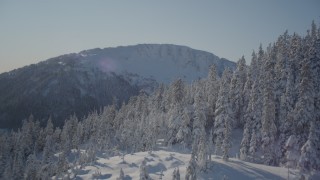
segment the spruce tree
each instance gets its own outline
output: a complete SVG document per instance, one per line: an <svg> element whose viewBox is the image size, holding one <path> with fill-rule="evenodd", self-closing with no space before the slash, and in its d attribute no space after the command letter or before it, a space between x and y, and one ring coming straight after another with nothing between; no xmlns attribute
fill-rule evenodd
<svg viewBox="0 0 320 180"><path fill-rule="evenodd" d="M298 164L299 169L304 172L307 171L315 170L319 170L320 168L320 161L318 156L318 152L319 137L320 133L318 131L315 126L314 119L311 123L308 140L306 142L302 147L301 150L301 155Z"/></svg>
<svg viewBox="0 0 320 180"><path fill-rule="evenodd" d="M291 135L288 139L285 145L286 152L285 156L286 160L286 164L288 168L296 168L299 158L300 154L299 149L297 142L296 136L295 135Z"/></svg>
<svg viewBox="0 0 320 180"><path fill-rule="evenodd" d="M314 89L312 77L310 73L310 67L308 63L305 63L303 67L302 68L302 79L299 85L299 98L297 103L293 112L294 122L294 131L299 141L298 140L299 147L303 147L301 146L307 141L308 135L308 130L310 127L310 122L312 122L315 117L313 116L315 115L314 108Z"/></svg>
<svg viewBox="0 0 320 180"><path fill-rule="evenodd" d="M195 101L195 118L193 124L193 145L192 147L193 151L197 156L197 162L200 168L200 170L205 171L207 167L206 162L207 164L207 144L206 139L207 139L205 127L206 119L205 110L205 106L203 103L203 96L201 92L200 92L196 94Z"/></svg>
<svg viewBox="0 0 320 180"><path fill-rule="evenodd" d="M285 143L289 137L293 134L294 134L293 129L294 126L293 121L293 115L292 115L294 107L294 96L293 98L294 92L294 88L293 73L291 69L290 69L288 73L288 76L286 84L285 92L281 97L280 104L279 123L280 121L279 130L280 135L279 140L282 155L284 156L287 148L285 147Z"/></svg>
<svg viewBox="0 0 320 180"><path fill-rule="evenodd" d="M243 117L245 112L243 111L247 108L244 108L248 105L244 103L244 90L245 84L247 80L247 71L246 62L244 56L242 56L242 57L237 63L237 67L233 74L231 81L230 90L230 98L231 106L233 114L233 121L232 126L235 127L243 127L244 123L244 119Z"/></svg>
<svg viewBox="0 0 320 180"><path fill-rule="evenodd" d="M246 144L250 141L249 149L247 154L241 154L254 161L257 149L261 146L260 141L261 143L261 123L263 104L262 92L263 84L262 77L264 77L263 72L262 74L263 69L263 65L264 51L262 50L262 46L260 46L259 52L257 57L253 56L253 59L257 58L256 65L257 69L251 69L252 77L252 87L250 91L248 106L246 112L244 116L246 124L244 128L245 128L244 134L243 138L247 138L248 139L243 139L243 143L241 147L241 153L247 153L246 147L247 148Z"/></svg>
<svg viewBox="0 0 320 180"><path fill-rule="evenodd" d="M180 177L179 166L176 171L176 180L180 180Z"/></svg>
<svg viewBox="0 0 320 180"><path fill-rule="evenodd" d="M215 154L218 154L221 149L223 138L224 140L224 126L226 121L230 121L231 117L232 117L231 113L232 113L230 105L229 96L229 86L231 77L231 73L228 69L224 71L222 78L221 88L220 89L218 99L216 104L215 119L214 127L215 143Z"/></svg>
<svg viewBox="0 0 320 180"><path fill-rule="evenodd" d="M319 169L320 162L317 157L319 149L319 134L320 136L319 129L319 120L316 120L315 116L314 107L314 89L312 78L310 74L309 64L307 63L303 65L302 74L302 80L300 84L300 90L299 94L300 94L298 102L295 109L295 119L298 124L296 130L299 134L299 144L304 141L304 143L301 149L301 156L299 160L298 166L300 170L304 171L306 170L310 171L312 169ZM307 138L304 137L308 131L306 130L309 129L309 134Z"/></svg>
<svg viewBox="0 0 320 180"><path fill-rule="evenodd" d="M208 158L207 143L205 137L206 136L201 136L199 142L198 146L197 159L197 163L200 171L205 172L207 170L208 166Z"/></svg>
<svg viewBox="0 0 320 180"><path fill-rule="evenodd" d="M179 168L175 168L172 175L172 180L180 180L180 175Z"/></svg>
<svg viewBox="0 0 320 180"><path fill-rule="evenodd" d="M240 159L243 160L247 160L247 155L248 157L249 151L248 153L250 146L250 130L249 123L247 122L244 127L243 137L241 142L240 149Z"/></svg>
<svg viewBox="0 0 320 180"><path fill-rule="evenodd" d="M26 164L26 167L24 171L24 179L33 180L33 179L37 179L37 175L39 168L39 162L38 162L36 157L35 154L32 154L28 156Z"/></svg>
<svg viewBox="0 0 320 180"><path fill-rule="evenodd" d="M214 66L213 64L212 66L210 66L208 75L205 87L205 91L204 93L206 97L205 100L207 103L207 124L208 128L213 128L215 119L214 113L216 108L216 102L218 98L218 96L220 85L220 80L217 73L215 64Z"/></svg>
<svg viewBox="0 0 320 180"><path fill-rule="evenodd" d="M53 142L52 140L52 136L47 136L46 138L46 142L43 152L42 159L42 163L41 163L44 167L44 165L53 163L53 158L52 160L54 152L51 150L53 150L52 147Z"/></svg>
<svg viewBox="0 0 320 180"><path fill-rule="evenodd" d="M191 156L191 158L187 167L186 172L185 180L197 180L197 168L196 163L194 159L194 156Z"/></svg>
<svg viewBox="0 0 320 180"><path fill-rule="evenodd" d="M192 136L191 132L192 128L191 123L191 118L189 114L190 112L185 108L182 115L182 121L177 134L176 136L177 140L183 144L184 148L190 147L190 146L192 143Z"/></svg>
<svg viewBox="0 0 320 180"><path fill-rule="evenodd" d="M125 179L123 170L122 169L121 167L119 177L118 176L117 180L124 180Z"/></svg>
<svg viewBox="0 0 320 180"><path fill-rule="evenodd" d="M176 180L176 168L175 168L172 174L172 180Z"/></svg>
<svg viewBox="0 0 320 180"><path fill-rule="evenodd" d="M148 174L147 170L146 169L146 160L144 159L141 164L140 167L140 180L150 180L151 179L149 175Z"/></svg>
<svg viewBox="0 0 320 180"><path fill-rule="evenodd" d="M184 87L184 83L183 83L182 79L178 79L172 83L171 88L171 94L172 92L171 96L174 104L178 104L182 103L184 96L185 91Z"/></svg>
<svg viewBox="0 0 320 180"><path fill-rule="evenodd" d="M231 147L232 143L231 145L231 134L232 126L231 119L226 119L224 123L224 131L223 133L224 137L222 145L223 156L223 160L228 161L229 157L229 151Z"/></svg>
<svg viewBox="0 0 320 180"><path fill-rule="evenodd" d="M276 140L277 130L275 122L275 103L274 88L273 73L273 69L274 63L272 59L272 55L266 62L265 68L266 72L264 88L263 95L263 102L262 123L262 147L264 155L264 163L270 165L275 165L277 164L276 159L276 155L275 148L274 144Z"/></svg>
<svg viewBox="0 0 320 180"><path fill-rule="evenodd" d="M248 72L247 79L244 89L244 94L243 92L244 98L244 104L246 104L247 105L243 107L243 112L244 112L243 116L244 122L244 127L243 136L240 147L240 159L245 160L246 160L249 152L248 152L250 147L251 129L253 118L253 113L256 111L252 109L252 107L253 99L251 99L251 95L253 87L253 83L257 81L257 73L258 69L257 64L257 56L255 52L253 50L251 62Z"/></svg>

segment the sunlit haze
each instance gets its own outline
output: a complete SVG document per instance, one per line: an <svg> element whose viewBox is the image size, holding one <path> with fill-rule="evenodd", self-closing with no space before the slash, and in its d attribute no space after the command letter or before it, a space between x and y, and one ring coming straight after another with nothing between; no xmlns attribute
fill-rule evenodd
<svg viewBox="0 0 320 180"><path fill-rule="evenodd" d="M77 52L87 49L132 45L146 43L165 43L183 45L213 53L218 56L236 61L244 54L248 64L253 49L257 49L260 43L264 46L275 41L278 36L288 29L290 33L296 32L303 35L314 19L319 26L320 18L320 0L284 0L280 1L276 0L261 1L251 0L234 0L214 1L210 0L198 1L152 1L148 0L136 1L94 1L72 0L67 1L57 0L53 1L33 0L26 1L0 0L0 73L7 71L63 54ZM108 67L113 67L111 63Z"/></svg>

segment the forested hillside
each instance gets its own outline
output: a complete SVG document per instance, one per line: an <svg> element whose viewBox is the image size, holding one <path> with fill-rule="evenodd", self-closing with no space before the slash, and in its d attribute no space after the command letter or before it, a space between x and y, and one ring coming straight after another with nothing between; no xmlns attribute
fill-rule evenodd
<svg viewBox="0 0 320 180"><path fill-rule="evenodd" d="M218 57L211 53L194 49L184 46L165 44L142 44L132 46L122 46L113 48L95 49L85 50L78 53L74 53L63 55L5 73L0 74L0 128L9 129L16 129L22 126L22 119L27 119L31 114L39 121L41 126L45 126L47 119L51 118L54 126L62 127L65 119L72 115L79 117L86 116L95 109L99 110L105 106L110 105L114 102L118 105L128 101L130 97L138 95L139 91L143 90L150 94L161 83L168 84L174 79L181 78L186 82L190 83L194 80L205 77L208 71L210 65L215 64L220 75L226 67L234 69L235 63L225 59Z"/></svg>
<svg viewBox="0 0 320 180"><path fill-rule="evenodd" d="M67 169L78 168L95 161L95 154L102 151L111 156L117 150L126 153L156 150L158 139L162 139L166 146L180 145L187 149L192 150L191 160L187 170L187 177L193 177L195 171L205 172L211 160L209 154L221 155L224 160L228 162L230 149L233 145L231 141L232 133L236 130L243 130L241 145L238 151L241 160L275 166L284 166L298 169L304 173L320 170L320 30L313 22L311 28L304 37L286 32L280 36L275 43L270 44L264 49L261 45L257 51L252 53L251 64L247 66L244 57L240 58L234 71L226 69L220 78L214 65L210 69L207 77L189 84L185 83L182 79L177 79L169 85L160 85L153 94L148 95L142 90L138 96L131 97L129 101L119 107L115 104L107 107L100 113L94 112L81 120L73 116L66 120L62 129L54 128L50 119L45 128L41 128L38 122L31 117L23 125L19 131L2 134L0 138L0 174L3 179L46 179L53 176L61 177L65 174Z"/></svg>

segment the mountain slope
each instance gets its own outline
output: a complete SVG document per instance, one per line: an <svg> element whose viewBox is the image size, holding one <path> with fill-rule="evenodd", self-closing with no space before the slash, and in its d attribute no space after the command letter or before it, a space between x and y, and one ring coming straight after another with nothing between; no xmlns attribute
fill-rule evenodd
<svg viewBox="0 0 320 180"><path fill-rule="evenodd" d="M113 48L97 49L89 50L80 52L79 55L83 57L81 58L84 64L98 65L100 69L107 72L112 71L121 74L136 74L144 78L150 78L154 79L158 82L169 83L179 77L189 82L198 78L206 76L210 65L215 64L220 74L221 74L225 67L229 67L233 69L235 67L235 63L218 57L210 53L204 51L196 50L187 47L167 44L162 45L154 44L141 44L143 45L130 46Z"/></svg>
<svg viewBox="0 0 320 180"><path fill-rule="evenodd" d="M118 105L127 100L133 95L137 95L140 89L144 89L150 92L160 83L169 83L177 78L181 78L185 81L190 82L207 75L209 66L215 64L220 74L226 67L235 68L235 63L218 57L210 53L189 48L184 46L170 45L145 44L141 45L111 48L86 50L79 53L68 54L49 59L45 61L8 72L0 75L0 128L16 128L20 126L22 120L33 114L36 119L40 119L44 125L50 115L53 120L55 125L62 125L65 119L75 113L79 118L85 115L90 111L100 108L111 103L116 98Z"/></svg>

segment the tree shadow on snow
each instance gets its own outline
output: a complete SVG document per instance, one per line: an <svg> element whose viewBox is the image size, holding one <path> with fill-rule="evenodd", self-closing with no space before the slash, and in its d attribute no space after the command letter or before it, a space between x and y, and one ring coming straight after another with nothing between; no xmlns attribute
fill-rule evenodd
<svg viewBox="0 0 320 180"><path fill-rule="evenodd" d="M114 169L106 164L104 164L99 162L95 162L95 164L93 166L97 168L99 167L97 166L105 168L108 168L112 170Z"/></svg>
<svg viewBox="0 0 320 180"><path fill-rule="evenodd" d="M150 152L148 155L155 158L159 158L159 156L153 153L150 154Z"/></svg>
<svg viewBox="0 0 320 180"><path fill-rule="evenodd" d="M124 177L124 180L132 180L132 177L131 177L127 175Z"/></svg>
<svg viewBox="0 0 320 180"><path fill-rule="evenodd" d="M173 161L175 162L171 163L170 168L174 168L185 165L186 164L182 161L180 160L176 160L178 161Z"/></svg>
<svg viewBox="0 0 320 180"><path fill-rule="evenodd" d="M165 161L175 161L171 163L170 168L173 168L184 165L186 164L181 160L173 156L176 154L171 155L173 154L170 154L170 156L165 158Z"/></svg>
<svg viewBox="0 0 320 180"><path fill-rule="evenodd" d="M77 176L73 178L75 179L73 180L83 180L83 178Z"/></svg>
<svg viewBox="0 0 320 180"><path fill-rule="evenodd" d="M88 174L90 170L84 170L80 169L78 170L77 171L77 175L83 175Z"/></svg>
<svg viewBox="0 0 320 180"><path fill-rule="evenodd" d="M149 158L145 157L145 159L147 162L151 162L155 160L153 158Z"/></svg>
<svg viewBox="0 0 320 180"><path fill-rule="evenodd" d="M100 176L99 175L99 179L108 179L112 177L112 174L104 174Z"/></svg>
<svg viewBox="0 0 320 180"><path fill-rule="evenodd" d="M269 180L271 178L274 179L273 177L277 177L279 179L283 179L283 178L277 175L271 173L267 171L265 171L261 169L256 168L256 167L251 166L243 162L239 161L234 161L231 163L237 164L243 167L247 167L246 168L256 172L262 175L264 175L265 178L266 176ZM268 178L269 176L270 178Z"/></svg>
<svg viewBox="0 0 320 180"><path fill-rule="evenodd" d="M128 165L128 162L124 160L124 161L119 162L118 164L121 165Z"/></svg>
<svg viewBox="0 0 320 180"><path fill-rule="evenodd" d="M108 179L112 177L112 174L105 174L101 175L95 178L91 178L94 179ZM72 179L76 180L83 180L83 178L78 176L77 176ZM126 177L127 177L126 175L125 180L127 180ZM127 179L130 180L131 180L131 178Z"/></svg>
<svg viewBox="0 0 320 180"><path fill-rule="evenodd" d="M100 157L104 159L109 159L110 157L110 153L106 153L106 151L102 151L104 150L100 151L97 151L96 154L97 157Z"/></svg>
<svg viewBox="0 0 320 180"><path fill-rule="evenodd" d="M157 164L152 166L150 165L147 166L147 169L149 173L154 174L158 172L161 172L162 170L165 171L168 169L161 163L159 163Z"/></svg>
<svg viewBox="0 0 320 180"><path fill-rule="evenodd" d="M229 180L240 180L259 179L263 180L276 179L283 179L282 177L263 170L250 166L241 162L236 161L232 161L228 163L230 163L239 164L237 165L241 167L240 168L236 167L234 168L218 162L215 162L214 165L213 169L211 173L204 173L200 176L206 179L223 179L225 175Z"/></svg>
<svg viewBox="0 0 320 180"><path fill-rule="evenodd" d="M130 166L128 167L132 167L130 168L135 167L139 167L137 164L133 163L132 163L128 165Z"/></svg>

